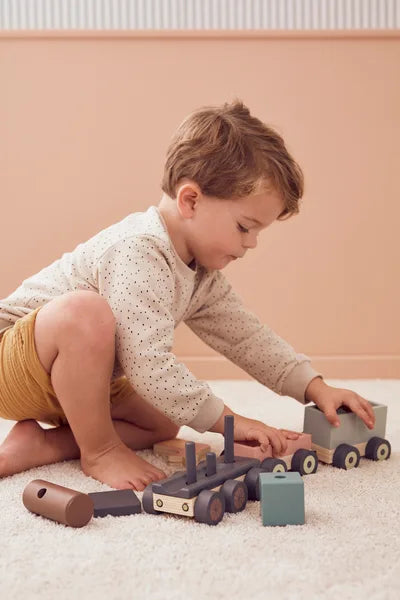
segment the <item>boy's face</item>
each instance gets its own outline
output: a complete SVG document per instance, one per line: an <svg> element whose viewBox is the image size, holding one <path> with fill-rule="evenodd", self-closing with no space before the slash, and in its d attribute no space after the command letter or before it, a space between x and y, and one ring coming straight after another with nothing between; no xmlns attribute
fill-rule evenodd
<svg viewBox="0 0 400 600"><path fill-rule="evenodd" d="M185 227L185 238L188 255L195 258L197 263L208 269L214 270L221 269L234 260L244 257L248 250L256 248L259 233L274 222L284 209L284 205L282 199L276 191L259 189L255 193L244 198L223 200L205 196L200 193L193 198L193 191L187 190L188 196L185 200L182 196L182 202ZM179 208L179 191L177 198Z"/></svg>

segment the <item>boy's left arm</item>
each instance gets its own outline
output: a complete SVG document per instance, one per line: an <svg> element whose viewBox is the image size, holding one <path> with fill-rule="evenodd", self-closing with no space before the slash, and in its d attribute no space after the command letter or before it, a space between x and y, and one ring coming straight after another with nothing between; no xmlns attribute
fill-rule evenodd
<svg viewBox="0 0 400 600"><path fill-rule="evenodd" d="M311 367L310 360L306 355L296 353L294 349L271 329L262 323L257 316L246 308L241 299L221 272L216 270L204 302L195 312L185 319L185 323L206 343L251 375L255 379L278 394L290 396L302 403L314 402L324 413L327 419L333 424L338 421L336 411L341 405L345 405L362 418L368 427L373 428L375 417L368 401L351 391L331 387L324 382L321 375Z"/></svg>
<svg viewBox="0 0 400 600"><path fill-rule="evenodd" d="M360 417L369 429L373 429L375 425L375 415L369 402L355 392L350 390L332 387L325 383L320 377L315 377L308 385L306 389L305 396L306 401L314 402L321 410L325 415L327 419L333 426L338 427L340 424L336 411L341 406L345 406Z"/></svg>
<svg viewBox="0 0 400 600"><path fill-rule="evenodd" d="M305 405L305 391L311 380L320 375L311 367L309 357L296 353L293 348L270 328L262 323L256 315L245 307L241 299L220 271L216 271L208 281L206 291L198 292L201 300L190 315L185 318L185 323L208 345L237 365L262 384L280 395L289 395Z"/></svg>

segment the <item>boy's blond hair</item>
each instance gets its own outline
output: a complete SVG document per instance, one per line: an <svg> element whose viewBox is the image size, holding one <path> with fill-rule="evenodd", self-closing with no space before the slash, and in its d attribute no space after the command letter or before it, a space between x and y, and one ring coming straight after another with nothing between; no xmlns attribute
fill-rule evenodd
<svg viewBox="0 0 400 600"><path fill-rule="evenodd" d="M244 197L258 191L260 182L267 188L272 185L282 196L285 208L277 220L283 220L299 212L299 201L303 194L304 182L302 170L286 149L283 138L275 131L256 118L250 115L249 109L239 99L221 106L209 106L200 108L189 115L182 123L174 135L168 147L161 189L171 198L175 198L177 185L182 179L187 178L197 183L205 195L223 199Z"/></svg>

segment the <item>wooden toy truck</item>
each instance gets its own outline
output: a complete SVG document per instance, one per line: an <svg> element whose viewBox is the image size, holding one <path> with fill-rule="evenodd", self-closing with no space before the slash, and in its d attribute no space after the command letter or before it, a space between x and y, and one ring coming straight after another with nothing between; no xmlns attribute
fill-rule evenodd
<svg viewBox="0 0 400 600"><path fill-rule="evenodd" d="M180 471L163 480L149 484L143 492L142 501L143 511L152 514L170 513L194 518L195 521L217 526L223 517L225 511L235 513L244 509L248 500L260 500L259 475L264 470L259 459L234 456L233 416L228 414L225 418L224 427L224 455L217 458L215 453L211 452L207 453L206 460L201 462L196 468L195 447L194 442L186 442L186 471Z"/></svg>
<svg viewBox="0 0 400 600"><path fill-rule="evenodd" d="M312 435L312 447L321 462L329 464L342 469L348 469L358 467L361 457L373 460L387 460L391 453L391 446L389 441L385 439L385 434L387 414L387 405L370 402L375 414L375 426L373 430L368 429L360 418L346 407L341 407L337 412L340 423L340 426L336 428L329 423L324 414L316 405L306 406L304 416L304 432Z"/></svg>

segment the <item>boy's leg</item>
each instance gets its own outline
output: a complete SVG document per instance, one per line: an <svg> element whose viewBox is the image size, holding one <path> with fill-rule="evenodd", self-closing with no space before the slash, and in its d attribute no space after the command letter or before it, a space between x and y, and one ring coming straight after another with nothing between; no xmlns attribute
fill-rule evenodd
<svg viewBox="0 0 400 600"><path fill-rule="evenodd" d="M52 428L44 429L35 420L25 420L17 423L10 432L0 447L0 478L35 467L67 460L78 459L80 455L80 449L68 424ZM138 395L132 388L130 393L125 395L123 400L111 405L111 415L116 432L126 446L133 450L139 450L153 447L154 443L176 437L180 429L173 422ZM29 454L23 451L29 446Z"/></svg>
<svg viewBox="0 0 400 600"><path fill-rule="evenodd" d="M82 468L85 473L115 488L133 487L142 490L147 484L164 476L163 472L138 457L123 443L116 430L111 418L109 400L109 387L115 356L115 320L108 303L94 292L79 291L66 294L51 301L38 312L35 325L35 345L40 362L50 375L54 390L67 419L80 450Z"/></svg>
<svg viewBox="0 0 400 600"><path fill-rule="evenodd" d="M0 447L0 478L43 465L80 458L80 449L76 442L71 429L68 424L44 430L35 420L27 420L16 423ZM134 450L139 450L152 447L154 443L175 437L178 429L145 430L127 421L113 419L113 423L117 433L125 445ZM29 447L29 452L25 451Z"/></svg>
<svg viewBox="0 0 400 600"><path fill-rule="evenodd" d="M139 396L133 389L130 394L125 397L123 402L111 406L111 413L114 427L122 441L133 450L139 450L150 448L157 442L174 438L178 434L179 428L163 414ZM51 462L80 458L80 451L68 424L57 427L43 430L47 445L49 445L48 458L52 457Z"/></svg>
<svg viewBox="0 0 400 600"><path fill-rule="evenodd" d="M112 419L129 423L135 425L138 429L138 436L136 440L132 439L132 443L141 446L134 449L141 449L151 447L154 443L168 439L174 438L178 433L180 427L173 423L169 418L143 398L128 384L121 400L118 396L111 405L111 413Z"/></svg>

